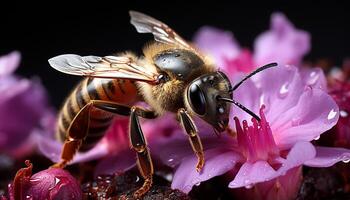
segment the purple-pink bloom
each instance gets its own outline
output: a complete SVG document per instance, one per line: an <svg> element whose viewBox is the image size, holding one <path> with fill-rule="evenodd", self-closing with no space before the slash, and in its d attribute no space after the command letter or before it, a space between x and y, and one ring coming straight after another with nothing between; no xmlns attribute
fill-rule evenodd
<svg viewBox="0 0 350 200"><path fill-rule="evenodd" d="M262 65L266 63L273 62L278 62L281 64L288 64L299 65L303 56L310 50L310 36L307 32L300 30L296 29L290 21L281 13L273 13L271 17L271 21L270 30L267 31L258 36L255 41L254 48L254 60L257 65Z"/></svg>
<svg viewBox="0 0 350 200"><path fill-rule="evenodd" d="M47 95L45 90L38 79L34 79L30 80L17 76L13 74L19 64L21 55L15 51L4 56L0 57L0 91L1 95L0 100L0 151L8 153L14 156L21 156L32 151L35 142L37 134L46 130L45 120L52 114L51 110L48 104Z"/></svg>
<svg viewBox="0 0 350 200"><path fill-rule="evenodd" d="M66 171L62 169L55 168L51 168L44 170L32 175L32 170L33 166L27 159L26 163L27 167L19 170L16 175L14 179L13 183L9 184L9 200L22 199L69 199L73 200L77 199L82 199L82 192L80 188L80 185L75 178Z"/></svg>
<svg viewBox="0 0 350 200"><path fill-rule="evenodd" d="M254 44L254 49L253 53L246 49L242 49L238 43L234 38L232 33L211 27L202 27L197 33L194 38L194 43L205 53L212 58L214 62L221 70L231 74L235 72L248 72L257 67L272 62L277 62L283 65L287 64L298 65L301 63L302 59L310 50L310 35L305 31L296 29L290 21L281 13L275 13L271 15L270 29L264 32L257 37Z"/></svg>
<svg viewBox="0 0 350 200"><path fill-rule="evenodd" d="M321 167L329 166L339 161L348 159L350 150L319 147L313 146L310 141L318 139L322 133L334 126L337 122L339 115L339 110L337 105L331 97L323 90L306 84L297 68L292 66L280 66L257 74L254 80L249 80L233 93L235 99L256 113L260 113L262 120L259 124L256 120L250 121L251 117L237 108L232 109L232 118L237 117L234 123L232 119L229 126L237 128L237 137L233 138L226 135L217 138L210 127L199 125L199 131L205 150L206 163L200 174L195 169L197 159L194 155L187 140L183 135L181 128L173 129L171 124L176 124L176 120L166 119L161 119L157 122L147 122L144 132L151 134L157 139L152 140L151 149L162 161L175 169L172 187L188 193L194 186L213 177L232 172L235 176L228 186L232 188L249 187L259 183L273 180L304 164ZM170 129L171 136L162 132ZM296 189L291 184L284 188ZM160 127L153 124L164 124ZM232 80L238 79L232 76ZM270 77L274 77L272 83Z"/></svg>

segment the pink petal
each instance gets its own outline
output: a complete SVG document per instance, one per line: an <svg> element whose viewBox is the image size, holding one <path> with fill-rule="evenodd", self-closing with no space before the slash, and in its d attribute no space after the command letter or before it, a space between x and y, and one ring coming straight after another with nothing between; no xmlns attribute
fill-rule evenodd
<svg viewBox="0 0 350 200"><path fill-rule="evenodd" d="M98 159L102 157L110 155L110 151L116 154L118 154L126 149L129 149L129 141L127 135L128 124L128 120L124 117L116 117L112 124L106 132L104 137L91 149L89 151L77 153L69 164L71 164L93 160ZM48 158L54 162L59 162L63 144L55 139L54 140L52 133L47 133L41 135L38 142L39 151Z"/></svg>
<svg viewBox="0 0 350 200"><path fill-rule="evenodd" d="M111 156L109 156L101 160L96 167L95 172L95 176L105 174L113 174L117 172L123 172L135 166L136 164L136 156L135 152L130 149L127 149L123 151Z"/></svg>
<svg viewBox="0 0 350 200"><path fill-rule="evenodd" d="M316 157L312 159L305 162L305 165L312 167L328 167L333 165L338 162L342 161L346 163L350 162L350 150L348 149L341 148L325 147L316 147Z"/></svg>
<svg viewBox="0 0 350 200"><path fill-rule="evenodd" d="M301 79L296 68L292 66L287 67L278 65L278 67L268 69L254 76L254 78L243 83L234 93L234 98L242 104L257 114L262 104L266 107L264 111L270 124L274 124L274 121L277 120L280 115L288 110L295 105L296 105L301 94L304 90ZM238 109L234 109L233 116L238 116L240 120L246 120L250 122L251 116ZM271 77L273 77L273 81L271 81Z"/></svg>
<svg viewBox="0 0 350 200"><path fill-rule="evenodd" d="M292 147L283 163L282 162L282 167L278 169L278 174L283 174L287 172L288 170L302 165L307 161L314 158L316 154L316 151L314 146L309 142L298 142Z"/></svg>
<svg viewBox="0 0 350 200"><path fill-rule="evenodd" d="M3 76L9 75L13 73L17 68L19 65L21 59L21 55L18 51L14 51L4 56L1 56L0 59L0 77Z"/></svg>
<svg viewBox="0 0 350 200"><path fill-rule="evenodd" d="M328 130L334 126L337 122L339 117L339 109L332 97L328 95L324 90L307 88L305 92L300 96L300 99L297 105L289 110L281 114L280 118L275 123L271 125L274 135L275 140L278 146L282 148L287 148L299 141L310 141L317 138L324 132Z"/></svg>
<svg viewBox="0 0 350 200"><path fill-rule="evenodd" d="M308 142L300 142L295 144L289 152L286 159L279 158L275 161L281 162L281 167L277 170L271 167L271 165L266 161L259 161L252 163L247 162L243 164L233 181L230 182L229 187L232 188L236 188L248 186L258 183L268 181L283 175L287 173L287 171L301 165L306 161L312 159L316 153L314 148L312 144Z"/></svg>
<svg viewBox="0 0 350 200"><path fill-rule="evenodd" d="M260 105L257 100L259 99L261 95L261 91L257 88L255 84L252 80L249 79L243 83L237 90L233 92L233 98L249 109L255 113L259 113ZM233 105L232 107L231 116L236 117L243 121L244 119L250 121L251 117L250 115ZM236 75L231 77L233 85L236 82L240 81L244 76L242 75ZM233 120L231 120L230 125L230 126L235 127Z"/></svg>
<svg viewBox="0 0 350 200"><path fill-rule="evenodd" d="M327 89L327 81L324 73L322 69L320 68L309 68L305 67L300 69L300 73L303 81L305 85L311 86L313 88L322 89L326 91Z"/></svg>
<svg viewBox="0 0 350 200"><path fill-rule="evenodd" d="M196 34L193 41L199 48L201 50L208 55L213 58L215 63L220 69L225 70L225 64L224 59L233 59L239 54L240 50L239 44L236 41L232 33L228 31L224 31L213 27L205 26L200 29Z"/></svg>
<svg viewBox="0 0 350 200"><path fill-rule="evenodd" d="M271 25L270 30L267 31L258 36L255 42L254 48L255 52L255 57L254 57L256 64L261 65L271 62L279 62L285 64L300 64L303 57L310 49L310 36L307 32L300 30L294 28L293 26L283 14L279 13L274 13L271 18Z"/></svg>
<svg viewBox="0 0 350 200"><path fill-rule="evenodd" d="M166 115L154 120L150 120L142 124L143 130L149 144L151 153L154 157L159 159L165 164L171 167L175 167L180 164L183 158L193 155L193 151L190 144L188 137L183 130L180 125L176 120L173 114L166 114ZM222 135L221 137L216 136L213 131L211 126L196 118L195 119L195 123L199 131L199 135L201 139L204 149L208 149L216 147L219 145L229 146L230 147L234 145L235 141L230 137L226 135Z"/></svg>
<svg viewBox="0 0 350 200"><path fill-rule="evenodd" d="M3 135L0 141L0 150L8 152L14 151L23 144L25 144L30 135L35 128L39 128L41 120L45 117L44 114L50 109L48 105L46 91L38 80L31 81L26 79L20 79L13 76L0 77L0 94L1 92L0 101L0 131Z"/></svg>
<svg viewBox="0 0 350 200"><path fill-rule="evenodd" d="M40 152L49 159L54 162L58 162L60 159L61 152L62 148L62 143L56 140L52 139L48 137L41 136L38 143L38 147ZM101 140L95 147L88 151L83 153L77 153L74 157L72 161L69 163L71 164L88 161L100 158L105 156L109 154L108 148L105 143L104 144Z"/></svg>
<svg viewBox="0 0 350 200"><path fill-rule="evenodd" d="M236 163L242 159L241 156L230 149L224 148L216 148L205 151L205 155L206 161L204 167L200 173L197 172L195 168L197 163L197 158L194 156L189 156L184 158L180 165L177 169L174 175L173 180L171 187L174 189L178 189L186 193L190 192L193 186L199 184L204 181L223 174L232 169L236 164Z"/></svg>
<svg viewBox="0 0 350 200"><path fill-rule="evenodd" d="M276 176L276 172L270 165L270 164L265 161L258 161L253 163L247 162L245 162L241 167L234 179L234 180L229 183L229 187L232 188L237 188L241 187L248 186L248 187L253 184L270 180L271 178Z"/></svg>

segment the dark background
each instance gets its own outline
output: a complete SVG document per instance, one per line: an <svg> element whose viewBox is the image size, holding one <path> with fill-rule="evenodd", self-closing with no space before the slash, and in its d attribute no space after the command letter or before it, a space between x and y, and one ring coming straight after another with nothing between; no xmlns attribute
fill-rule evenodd
<svg viewBox="0 0 350 200"><path fill-rule="evenodd" d="M54 105L58 107L74 85L80 78L67 75L58 72L48 66L47 59L60 54L71 53L86 55L107 55L111 53L127 50L132 50L139 53L144 43L153 38L147 34L139 35L129 23L128 10L132 9L146 13L166 23L174 29L185 38L190 40L197 29L204 25L210 25L232 31L242 46L251 48L256 35L269 28L270 13L277 11L284 12L297 28L309 31L312 37L312 49L305 59L312 60L325 57L332 60L335 65L341 65L343 59L350 56L349 8L343 3L321 3L315 2L311 3L289 4L284 1L274 2L265 2L260 6L254 2L229 4L216 1L209 3L197 3L166 1L151 4L128 1L123 1L125 5L117 1L110 3L99 1L92 3L86 3L78 6L71 3L53 2L47 5L39 4L24 5L19 2L9 6L5 5L1 6L0 45L0 54L5 54L13 50L18 50L22 53L23 59L17 73L26 77L39 76L48 90Z"/></svg>

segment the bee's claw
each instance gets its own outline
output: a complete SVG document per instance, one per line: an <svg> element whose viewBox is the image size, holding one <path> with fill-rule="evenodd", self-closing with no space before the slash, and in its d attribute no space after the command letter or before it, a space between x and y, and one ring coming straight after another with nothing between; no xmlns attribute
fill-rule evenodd
<svg viewBox="0 0 350 200"><path fill-rule="evenodd" d="M204 160L204 154L202 152L198 152L197 154L198 160L196 167L196 171L199 172L201 171L204 166L205 161Z"/></svg>

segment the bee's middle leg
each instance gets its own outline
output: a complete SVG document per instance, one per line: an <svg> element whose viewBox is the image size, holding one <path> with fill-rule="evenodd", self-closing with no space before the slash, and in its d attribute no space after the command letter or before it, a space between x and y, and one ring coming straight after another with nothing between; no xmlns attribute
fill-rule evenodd
<svg viewBox="0 0 350 200"><path fill-rule="evenodd" d="M203 147L196 127L190 116L188 114L185 109L182 108L178 110L178 117L180 120L181 124L185 130L189 137L189 140L191 144L192 148L196 155L198 159L196 170L199 172L203 168L205 160L204 157Z"/></svg>
<svg viewBox="0 0 350 200"><path fill-rule="evenodd" d="M154 171L149 149L139 122L139 117L148 118L154 118L158 116L152 111L147 110L136 106L131 107L131 108L113 103L109 103L100 101L95 101L94 105L98 108L107 111L117 114L130 115L130 124L129 135L131 147L136 152L137 158L137 163L139 170L141 174L144 179L144 182L141 188L134 192L134 197L139 198L149 191L152 185L153 181L153 175Z"/></svg>

